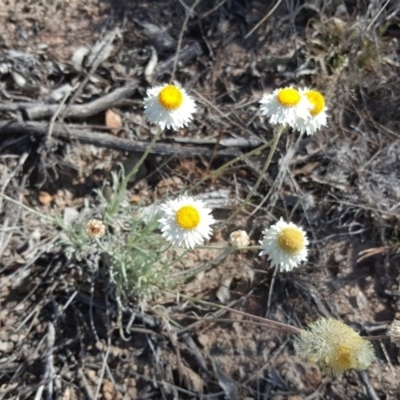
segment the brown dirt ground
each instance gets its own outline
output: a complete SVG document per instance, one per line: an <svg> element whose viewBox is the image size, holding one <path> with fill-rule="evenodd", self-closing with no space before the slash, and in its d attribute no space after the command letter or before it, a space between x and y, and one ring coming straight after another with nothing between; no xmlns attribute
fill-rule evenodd
<svg viewBox="0 0 400 400"><path fill-rule="evenodd" d="M303 225L312 240L310 261L290 274L279 273L272 289L273 272L268 267L268 262L251 251L233 253L177 289L180 294L219 303L218 289L228 284L231 308L301 327L324 315L341 319L365 335L383 335L393 318L400 318L400 263L397 253L400 194L400 95L399 65L400 16L397 1L369 2L361 0L281 2L271 16L246 40L245 36L276 2L234 0L222 1L200 0L183 36L183 49L198 42L202 53L178 65L177 79L192 90L201 108L192 128L178 133L165 132L162 141L174 144L174 136L196 139L223 137L271 138L271 130L258 113L257 103L263 92L288 84L317 87L326 94L329 111L329 126L312 137L284 136L267 177L252 201L263 206L252 216L249 208L233 223L215 235L211 244L226 245L230 232L237 228L247 229L255 246L263 228L283 216ZM49 246L59 233L51 224L2 200L1 207L0 324L0 399L39 399L66 399L294 399L400 399L398 349L387 340L374 341L377 359L365 374L350 371L339 378L329 378L295 354L290 335L262 327L235 313L221 313L217 322L196 321L216 311L178 296L161 297L139 305L132 295L122 317L124 326L132 322L127 341L120 337L116 300L109 295L106 271L101 268L94 274L87 265L68 262L59 247ZM91 76L77 102L81 104L135 79L139 85L128 103L114 109L127 129L116 134L134 140L147 140L151 134L142 117L141 101L149 84L169 79L168 72L146 82L144 74L153 46L157 51L159 64L174 54L185 16L192 3L169 1L64 1L0 0L0 102L41 101L63 84L80 84L88 72L87 64L77 71L71 58L82 45L90 48L116 26L121 29L112 43L111 52ZM125 152L54 139L50 147L39 137L5 137L0 130L1 191L48 215L69 208L81 209L87 201L93 204L93 192L119 163L130 159ZM151 205L156 195L193 185L207 173L208 159L175 157L171 159L153 155L147 160L143 174L129 189L131 197ZM221 220L231 213L237 196L244 198L254 183L266 156L261 154L237 166L198 191L229 190L227 205L215 215ZM217 257L216 250L195 250L182 264L189 269ZM1 112L1 120L25 120L22 112ZM104 127L104 112L83 122ZM361 251L379 249L360 261ZM210 168L218 167L226 160L216 157ZM50 329L54 327L54 344L49 347ZM49 356L55 369L49 376ZM165 315L180 324L178 330ZM166 29L161 35L155 27ZM162 170L155 171L162 161Z"/></svg>

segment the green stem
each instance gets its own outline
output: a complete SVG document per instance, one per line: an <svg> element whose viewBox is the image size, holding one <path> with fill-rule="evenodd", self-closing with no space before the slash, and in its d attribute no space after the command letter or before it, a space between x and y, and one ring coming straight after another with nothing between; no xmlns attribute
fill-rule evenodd
<svg viewBox="0 0 400 400"><path fill-rule="evenodd" d="M255 184L241 205L231 214L229 218L222 223L218 228L220 229L227 225L230 222L237 217L237 216L248 203L258 188L264 178L264 175L270 165L273 156L275 152L280 138L285 129L285 127L281 125L278 130L272 142L272 145L268 155L267 159L261 172Z"/></svg>
<svg viewBox="0 0 400 400"><path fill-rule="evenodd" d="M153 138L147 147L141 158L139 160L135 166L129 174L125 176L123 183L126 187L131 177L135 175L138 171L140 167L143 163L154 146L157 141L160 137L163 131L163 129L159 129L157 133Z"/></svg>
<svg viewBox="0 0 400 400"><path fill-rule="evenodd" d="M142 156L130 172L126 175L122 175L121 183L117 191L114 195L115 196L113 202L112 206L107 210L106 214L106 218L108 217L112 220L113 215L119 210L122 201L129 181L138 171L157 141L160 137L164 129L160 129L150 142Z"/></svg>
<svg viewBox="0 0 400 400"><path fill-rule="evenodd" d="M24 204L0 192L0 197L1 197L10 202L24 209L29 212L54 223L55 223L55 219L54 218L47 215L39 212L32 208L27 206Z"/></svg>
<svg viewBox="0 0 400 400"><path fill-rule="evenodd" d="M270 147L274 140L275 139L272 139L259 147L232 160L223 165L212 173L204 177L193 186L190 190L191 191L192 191L199 186L209 179L216 178L220 175L227 169L231 166L238 162L245 160L250 157L260 152L269 147Z"/></svg>

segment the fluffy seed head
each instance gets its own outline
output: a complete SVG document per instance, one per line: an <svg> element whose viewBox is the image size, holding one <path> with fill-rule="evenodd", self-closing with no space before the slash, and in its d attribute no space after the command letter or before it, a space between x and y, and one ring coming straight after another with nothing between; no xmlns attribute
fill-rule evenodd
<svg viewBox="0 0 400 400"><path fill-rule="evenodd" d="M96 219L92 219L87 222L87 223L85 227L86 234L91 238L98 238L102 237L105 233L105 227L104 223L100 220Z"/></svg>
<svg viewBox="0 0 400 400"><path fill-rule="evenodd" d="M307 246L309 242L303 229L291 222L287 223L281 218L276 224L263 231L263 238L260 242L262 250L259 255L268 255L268 258L271 262L271 266L277 266L283 270L289 271L298 266L303 261L307 259L308 251Z"/></svg>
<svg viewBox="0 0 400 400"><path fill-rule="evenodd" d="M370 341L363 338L355 331L340 321L332 319L321 318L308 326L306 330L303 330L295 340L295 348L297 353L303 356L310 361L316 363L326 372L332 375L337 376L350 369L364 370L369 367L375 356L373 347Z"/></svg>
<svg viewBox="0 0 400 400"><path fill-rule="evenodd" d="M174 200L170 200L160 207L161 214L161 218L159 219L160 227L163 236L175 246L182 246L188 248L193 248L197 245L203 244L204 240L208 239L211 235L212 231L211 226L215 221L211 214L211 210L200 200L196 200L189 196L183 195Z"/></svg>
<svg viewBox="0 0 400 400"><path fill-rule="evenodd" d="M233 232L230 234L230 242L233 246L238 247L247 247L249 244L249 237L246 231L242 230L238 230Z"/></svg>

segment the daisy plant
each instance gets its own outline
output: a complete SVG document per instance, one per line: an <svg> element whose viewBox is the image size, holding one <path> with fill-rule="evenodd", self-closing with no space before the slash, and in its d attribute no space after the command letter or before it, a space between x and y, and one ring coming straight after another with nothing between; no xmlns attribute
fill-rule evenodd
<svg viewBox="0 0 400 400"><path fill-rule="evenodd" d="M285 271L290 271L299 265L303 261L307 260L308 251L307 247L309 243L304 230L291 222L287 223L281 218L276 224L272 225L269 229L265 229L263 233L263 239L259 242L262 250L258 255L268 255L268 258L271 262L271 266L276 266Z"/></svg>
<svg viewBox="0 0 400 400"><path fill-rule="evenodd" d="M341 321L329 318L322 318L309 325L305 331L304 329L295 340L294 344L297 353L312 362L314 362L320 366L322 370L334 376L338 376L349 369L363 370L369 367L375 357L374 349L371 342L362 337L355 331Z"/></svg>
<svg viewBox="0 0 400 400"><path fill-rule="evenodd" d="M266 93L259 102L260 104L261 113L269 118L270 123L277 126L268 156L257 180L252 189L243 201L243 205L238 208L224 223L225 225L232 221L249 202L261 183L270 164L277 147L280 138L286 130L290 128L301 132L305 132L309 135L314 133L322 126L326 126L326 113L325 100L322 94L316 91L305 89L300 90L288 85L287 87L277 89L270 93Z"/></svg>

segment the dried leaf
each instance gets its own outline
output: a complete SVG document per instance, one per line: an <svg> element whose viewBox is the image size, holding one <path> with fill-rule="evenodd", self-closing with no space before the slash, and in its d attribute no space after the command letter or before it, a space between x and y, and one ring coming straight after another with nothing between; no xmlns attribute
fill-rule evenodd
<svg viewBox="0 0 400 400"><path fill-rule="evenodd" d="M50 194L44 191L40 191L38 199L39 201L42 205L46 205L45 206L50 204L53 198Z"/></svg>
<svg viewBox="0 0 400 400"><path fill-rule="evenodd" d="M162 180L158 182L157 186L158 192L159 190L160 195L170 192L177 191L183 188L184 186L182 179L176 176L172 176L174 177L168 178L162 179Z"/></svg>
<svg viewBox="0 0 400 400"><path fill-rule="evenodd" d="M66 96L70 94L72 92L73 88L70 84L65 84L52 91L45 99L45 103L52 104L56 103L60 101Z"/></svg>
<svg viewBox="0 0 400 400"><path fill-rule="evenodd" d="M83 68L82 69L84 59L90 51L88 47L86 46L80 46L74 53L71 60L74 70L78 72L81 72Z"/></svg>
<svg viewBox="0 0 400 400"><path fill-rule="evenodd" d="M121 31L118 27L109 32L101 39L94 45L86 59L84 63L87 68L92 67L95 63L100 66L111 54L114 47L113 42L116 36L120 35Z"/></svg>
<svg viewBox="0 0 400 400"><path fill-rule="evenodd" d="M16 85L22 88L26 85L26 81L25 77L24 77L20 74L12 70L11 75Z"/></svg>
<svg viewBox="0 0 400 400"><path fill-rule="evenodd" d="M70 400L71 398L71 391L70 387L66 387L66 388L62 396L61 400Z"/></svg>
<svg viewBox="0 0 400 400"><path fill-rule="evenodd" d="M220 302L224 304L225 303L230 300L230 294L229 289L232 281L232 277L231 277L224 279L224 280L221 285L218 289L216 295L216 296Z"/></svg>
<svg viewBox="0 0 400 400"><path fill-rule="evenodd" d="M221 369L213 359L212 363L214 371L217 377L219 386L222 388L225 394L225 398L229 400L235 400L237 399L236 392L237 392L235 382L233 381L224 374Z"/></svg>
<svg viewBox="0 0 400 400"><path fill-rule="evenodd" d="M153 83L153 73L157 65L158 59L158 57L156 49L152 46L150 46L151 54L150 58L146 67L144 71L144 75L147 82L151 84Z"/></svg>
<svg viewBox="0 0 400 400"><path fill-rule="evenodd" d="M190 390L197 393L203 393L205 384L202 378L195 372L191 369L185 366L186 365L181 365L181 369L183 376L183 384Z"/></svg>
<svg viewBox="0 0 400 400"><path fill-rule="evenodd" d="M120 115L110 109L106 111L105 116L105 123L107 127L112 128L121 128L122 126L122 119ZM118 135L119 129L111 129L111 131L114 135Z"/></svg>
<svg viewBox="0 0 400 400"><path fill-rule="evenodd" d="M119 398L121 398L120 397L114 386L114 384L110 381L104 378L102 390L103 392L103 396L105 400L115 400Z"/></svg>

